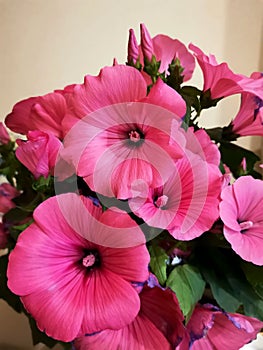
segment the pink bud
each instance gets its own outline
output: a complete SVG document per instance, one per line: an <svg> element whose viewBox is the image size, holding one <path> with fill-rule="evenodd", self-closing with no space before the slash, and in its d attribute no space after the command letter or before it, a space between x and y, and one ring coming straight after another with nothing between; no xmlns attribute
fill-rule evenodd
<svg viewBox="0 0 263 350"><path fill-rule="evenodd" d="M244 172L248 171L247 170L247 166L246 159L244 156L241 162L241 166Z"/></svg>
<svg viewBox="0 0 263 350"><path fill-rule="evenodd" d="M153 44L152 39L145 25L143 24L140 25L141 37L141 47L145 60L146 58L149 62L150 61L152 60L153 52Z"/></svg>
<svg viewBox="0 0 263 350"><path fill-rule="evenodd" d="M6 144L10 141L10 137L5 127L1 121L0 124L0 144Z"/></svg>
<svg viewBox="0 0 263 350"><path fill-rule="evenodd" d="M127 58L128 62L131 62L135 64L137 60L139 57L139 49L135 34L134 33L133 29L130 29L129 32L128 50L128 56Z"/></svg>
<svg viewBox="0 0 263 350"><path fill-rule="evenodd" d="M116 58L114 58L113 61L113 66L117 66L118 64L118 62Z"/></svg>
<svg viewBox="0 0 263 350"><path fill-rule="evenodd" d="M36 131L29 131L27 136L28 140L27 141L17 140L18 147L16 151L16 156L20 162L30 170L36 178L43 176L47 178L49 174L53 174L55 165L56 165L57 157L61 144L60 140L53 134L35 130Z"/></svg>

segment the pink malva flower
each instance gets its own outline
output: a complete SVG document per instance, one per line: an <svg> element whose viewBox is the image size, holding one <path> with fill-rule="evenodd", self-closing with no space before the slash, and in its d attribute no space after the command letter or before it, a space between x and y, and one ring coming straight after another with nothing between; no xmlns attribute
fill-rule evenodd
<svg viewBox="0 0 263 350"><path fill-rule="evenodd" d="M19 295L26 309L35 319L40 330L44 331L53 338L64 341L70 341L77 337L107 329L120 329L131 323L138 314L140 307L140 298L132 283L143 283L148 277L149 254L145 245L140 243L145 239L140 229L127 214L118 210L108 210L103 213L101 208L94 205L90 199L80 197L72 193L68 193L50 198L41 204L34 212L34 222L20 235L17 243L10 256L7 274L9 287L15 294Z"/></svg>
<svg viewBox="0 0 263 350"><path fill-rule="evenodd" d="M260 98L250 93L242 93L241 96L241 103L240 108L237 114L233 120L230 125L233 133L240 136L245 136L256 135L263 136L263 100ZM253 73L251 78L256 79L260 79L263 83L263 76Z"/></svg>
<svg viewBox="0 0 263 350"><path fill-rule="evenodd" d="M183 82L189 80L192 76L195 66L195 60L192 54L188 50L184 44L177 39L173 39L168 36L160 34L152 38L151 37L145 25L141 23L141 42L140 49L138 52L134 50L133 51L137 56L133 55L133 60L136 59L137 60L141 54L140 60L143 65L143 61L142 57L146 58L150 63L153 55L154 55L157 61L161 61L159 72L161 73L165 72L168 73L168 69L173 60L177 59L178 60L183 71L181 74L183 78ZM134 38L134 32L133 35Z"/></svg>
<svg viewBox="0 0 263 350"><path fill-rule="evenodd" d="M39 131L35 130L36 131L29 131L27 136L28 140L24 141L19 139L17 141L18 147L16 151L16 156L21 163L29 169L36 178L43 176L47 178L49 174L53 174L57 159L58 153L62 144L60 140L52 134Z"/></svg>
<svg viewBox="0 0 263 350"><path fill-rule="evenodd" d="M175 161L175 170L170 176L163 186L155 188L145 186L145 183L139 183L134 185L132 189L134 193L133 197L129 202L132 211L142 218L148 225L168 230L172 236L179 240L190 240L199 236L210 228L219 216L219 197L221 189L222 177L218 167L220 157L218 149L208 136L205 131L201 130L194 133L192 128L189 128L185 135L187 141L185 153L183 157Z"/></svg>
<svg viewBox="0 0 263 350"><path fill-rule="evenodd" d="M73 163L79 176L83 177L92 190L110 197L114 196L121 199L125 199L131 197L131 184L142 178L147 184L161 185L163 181L173 170L173 159L182 156L182 148L185 142L183 132L180 126L180 119L185 113L185 103L179 95L160 80L153 86L148 96L146 96L147 86L140 72L131 67L121 65L102 69L98 77L86 77L83 85L76 86L74 90L74 104L75 119L67 120L70 126L74 125L66 137L64 143L64 150L62 156ZM174 137L169 136L174 119L178 120Z"/></svg>
<svg viewBox="0 0 263 350"><path fill-rule="evenodd" d="M11 113L6 117L5 122L10 129L21 134L26 134L30 131L35 130L51 133L61 139L63 138L61 123L67 111L66 97L70 92L70 87L66 87L65 90L62 90L37 97L32 97L21 101L15 104Z"/></svg>
<svg viewBox="0 0 263 350"><path fill-rule="evenodd" d="M202 305L197 305L187 325L188 333L176 350L239 350L244 345L256 338L257 334L263 326L263 322L260 321L254 318L235 313L228 313L224 312L218 308L208 304Z"/></svg>
<svg viewBox="0 0 263 350"><path fill-rule="evenodd" d="M141 308L139 313L133 322L120 330L105 330L99 333L92 335L87 335L84 337L76 339L74 343L76 350L99 350L103 349L118 350L127 350L134 349L138 350L153 349L172 350L181 340L184 336L185 330L183 324L183 316L176 297L174 293L170 290L163 290L157 287L151 288L146 286L140 294L141 304Z"/></svg>
<svg viewBox="0 0 263 350"><path fill-rule="evenodd" d="M210 90L212 100L225 97L235 94L239 93L246 92L250 93L263 99L263 79L256 80L252 78L249 78L240 74L236 74L228 67L227 63L218 64L216 59L214 55L206 55L201 49L191 43L188 48L194 52L200 67L202 70L204 78L204 82L203 91L207 91Z"/></svg>
<svg viewBox="0 0 263 350"><path fill-rule="evenodd" d="M0 124L0 144L6 144L10 141L10 137L3 123L1 121Z"/></svg>
<svg viewBox="0 0 263 350"><path fill-rule="evenodd" d="M15 203L11 200L19 195L19 191L16 190L11 184L7 183L2 183L0 186L0 213L5 213L9 211L11 209L15 207Z"/></svg>
<svg viewBox="0 0 263 350"><path fill-rule="evenodd" d="M245 260L252 262L257 265L263 265L263 257L262 253L263 245L263 214L262 210L263 192L263 181L261 180L255 179L250 176L242 176L235 181L233 185L224 188L221 195L222 200L220 204L220 216L224 224L224 233L225 237L230 243L233 250Z"/></svg>

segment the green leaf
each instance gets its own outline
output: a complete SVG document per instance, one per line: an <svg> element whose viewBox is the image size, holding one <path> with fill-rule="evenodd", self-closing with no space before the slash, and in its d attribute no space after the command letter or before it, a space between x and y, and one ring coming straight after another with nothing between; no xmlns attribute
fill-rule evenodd
<svg viewBox="0 0 263 350"><path fill-rule="evenodd" d="M152 271L156 276L157 277L160 284L164 285L167 279L167 264L169 260L169 258L165 251L160 247L159 246L154 244L149 247L149 251L151 258L150 262L150 266Z"/></svg>
<svg viewBox="0 0 263 350"><path fill-rule="evenodd" d="M209 284L213 295L220 307L229 312L235 312L240 306L241 302L233 295L233 291L231 286L226 278L222 277L220 273L213 268L210 263L206 266L202 266L202 273L205 279Z"/></svg>
<svg viewBox="0 0 263 350"><path fill-rule="evenodd" d="M258 318L263 320L263 299L256 293L244 274L240 266L242 261L240 257L238 256L230 249L216 248L211 247L210 249L201 249L196 252L196 258L198 258L198 264L206 280L210 285L213 295L220 307L221 307L228 312L236 312L239 307L243 305L245 314L249 316Z"/></svg>
<svg viewBox="0 0 263 350"><path fill-rule="evenodd" d="M204 292L205 288L205 282L202 277L202 276L197 267L186 264L175 267L170 274L167 281L166 286L171 288L175 293L178 299L183 314L189 318L196 304L201 298Z"/></svg>
<svg viewBox="0 0 263 350"><path fill-rule="evenodd" d="M256 293L263 299L263 268L262 266L258 266L248 262L243 262L241 266L244 272L247 279L252 286Z"/></svg>
<svg viewBox="0 0 263 350"><path fill-rule="evenodd" d="M219 149L221 153L221 158L222 162L228 166L236 178L240 176L240 166L242 161L244 157L246 158L247 174L251 174L252 176L257 177L257 175L255 171L253 171L254 166L256 162L261 159L257 156L257 155L250 151L235 144L231 143L221 143Z"/></svg>

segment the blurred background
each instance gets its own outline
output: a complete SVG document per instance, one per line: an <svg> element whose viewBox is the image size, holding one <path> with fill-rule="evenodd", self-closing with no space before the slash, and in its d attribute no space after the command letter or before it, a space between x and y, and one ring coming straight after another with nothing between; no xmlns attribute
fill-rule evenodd
<svg viewBox="0 0 263 350"><path fill-rule="evenodd" d="M139 23L144 22L153 36L162 32L187 44L191 42L197 45L206 53L213 53L219 62L226 61L234 72L249 75L254 71L263 70L263 0L135 0L131 1L111 0L0 0L0 118L2 119L9 113L16 102L27 97L41 95L73 83L81 83L85 74L97 75L103 66L111 65L114 57L120 64L126 61L126 51L129 28L134 28L139 38ZM12 311L4 302L0 300L0 350L33 350L29 326L25 317ZM239 96L233 96L222 101L216 109L203 114L202 124L210 127L228 124L235 115L239 106ZM244 138L239 142L260 154L261 148L260 138ZM198 68L191 83L202 88L202 76ZM252 349L263 349L263 344L256 346ZM34 349L44 350L44 346L40 345Z"/></svg>

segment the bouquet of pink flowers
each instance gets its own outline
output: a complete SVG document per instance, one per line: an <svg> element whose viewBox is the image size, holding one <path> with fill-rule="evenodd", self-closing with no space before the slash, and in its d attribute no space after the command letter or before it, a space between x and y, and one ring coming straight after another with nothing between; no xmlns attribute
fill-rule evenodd
<svg viewBox="0 0 263 350"><path fill-rule="evenodd" d="M218 64L214 55L207 55L191 43L188 48L182 42L164 35L151 37L145 26L141 24L141 42L138 46L134 31L130 30L127 63L119 64L115 59L112 67L103 67L98 76L85 76L84 83L70 85L42 96L32 97L17 103L5 120L5 124L11 131L23 135L12 141L3 123L0 129L1 173L5 178L0 187L0 209L2 216L0 235L0 297L18 312L24 312L30 321L34 344L41 342L51 347L57 342L74 349L146 350L202 350L236 350L252 340L263 327L263 187L257 155L233 142L243 135L263 135L263 75L256 71L249 77L234 73L225 63ZM198 119L202 111L216 106L220 100L237 93L241 99L239 111L226 126L209 129L202 128ZM188 85L197 63L202 70L204 83L202 88Z"/></svg>

